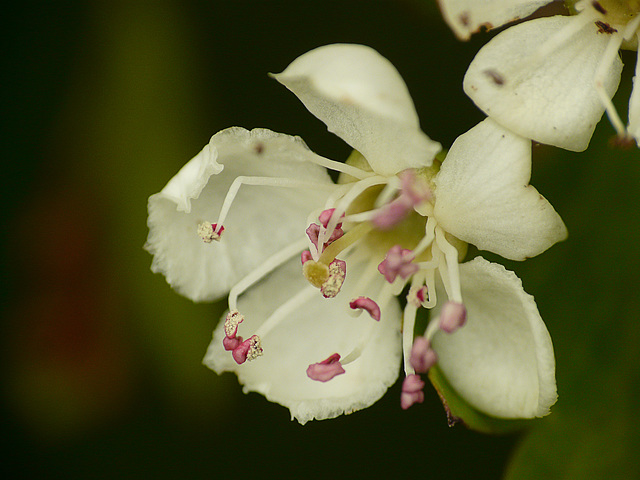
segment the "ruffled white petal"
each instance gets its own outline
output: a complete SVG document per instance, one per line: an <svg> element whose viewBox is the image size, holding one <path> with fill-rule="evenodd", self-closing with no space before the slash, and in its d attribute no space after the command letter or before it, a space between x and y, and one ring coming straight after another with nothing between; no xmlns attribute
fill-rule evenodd
<svg viewBox="0 0 640 480"><path fill-rule="evenodd" d="M531 142L506 130L488 118L455 140L435 179L436 186L434 215L445 231L481 249L497 253L506 258L520 260L537 255L567 237L567 230L562 220L552 206L529 182L531 174Z"/></svg>
<svg viewBox="0 0 640 480"><path fill-rule="evenodd" d="M435 155L440 149L440 144L429 139L420 129L417 113L404 81L391 63L371 48L360 45L337 44L316 48L293 61L282 73L273 76L294 93L312 113L326 124L328 129L364 155L375 172L384 175L391 175L408 168L417 168L430 165Z"/></svg>
<svg viewBox="0 0 640 480"><path fill-rule="evenodd" d="M284 177L326 184L332 183L325 169L307 161L314 155L300 138L276 133L263 129L247 130L235 127L221 131L213 136L209 144L174 176L162 191L149 197L149 235L145 247L153 256L152 271L163 273L170 285L183 295L195 301L213 300L225 294L232 285L254 268L267 256L276 252L296 239L303 237L309 212L322 206L327 196L326 190L256 186L241 187L225 223L225 231L220 241L206 245L197 234L197 227L202 221L216 222L224 199L232 182L240 175Z"/></svg>
<svg viewBox="0 0 640 480"><path fill-rule="evenodd" d="M578 152L586 149L596 125L605 110L595 89L594 75L607 45L610 35L598 33L598 27L591 22L549 53L536 58L536 52L552 36L575 21L581 22L579 15L570 17L560 16L532 20L509 28L498 35L482 48L472 62L464 78L464 90L480 109L500 124L524 137ZM617 57L604 79L603 86L610 98L614 95L619 83L623 63Z"/></svg>
<svg viewBox="0 0 640 480"><path fill-rule="evenodd" d="M525 18L542 6L551 2L553 0L439 0L440 7L444 18L456 35L463 40L469 39L472 34L478 32L482 26L488 29L495 28L518 19Z"/></svg>
<svg viewBox="0 0 640 480"><path fill-rule="evenodd" d="M277 308L282 306L302 289L312 289L310 299L286 316L285 320L262 338L263 356L238 366L221 346L224 335L222 321L215 332L203 363L217 372L231 371L236 372L245 392L254 391L261 393L269 400L290 408L291 416L303 424L310 420L331 418L368 407L381 397L398 376L401 352L400 333L400 309L395 299L383 310L380 322L376 322L365 313L356 318L348 314L350 299L367 292L355 292L353 288L362 272L362 267L355 267L349 262L347 278L341 292L334 299L326 299L303 278L299 260L292 262L275 272L265 281L239 299L238 309L246 318L237 333L247 339ZM306 370L309 365L322 361L334 353L338 353L344 358L371 330L372 334L359 359L344 366L346 372L325 383L314 381L307 377ZM380 277L368 292L378 292L384 280Z"/></svg>
<svg viewBox="0 0 640 480"><path fill-rule="evenodd" d="M636 61L636 69L635 76L633 80L633 88L629 105L629 124L628 131L635 139L638 145L640 145L640 66L640 47L638 50L638 57ZM640 32L637 36L640 44Z"/></svg>
<svg viewBox="0 0 640 480"><path fill-rule="evenodd" d="M494 417L505 418L528 418L545 416L556 400L555 360L550 336L539 314L534 299L523 290L521 282L514 273L506 270L501 266L478 257L460 267L462 293L468 314L466 325L452 334L438 332L433 339L433 347L438 355L439 366L452 386L466 401L479 410ZM432 313L438 316L438 308Z"/></svg>

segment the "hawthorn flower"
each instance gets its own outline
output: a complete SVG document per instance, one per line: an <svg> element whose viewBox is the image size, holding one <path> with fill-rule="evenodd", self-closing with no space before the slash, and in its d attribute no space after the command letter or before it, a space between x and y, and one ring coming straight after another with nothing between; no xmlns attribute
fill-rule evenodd
<svg viewBox="0 0 640 480"><path fill-rule="evenodd" d="M299 423L333 417L371 406L396 381L402 357L405 375L401 399L403 409L422 401L424 382L418 377L436 363L452 386L471 405L489 415L504 418L529 418L546 414L556 398L554 357L550 338L534 302L513 273L480 257L461 264L469 243L517 261L539 254L567 235L563 222L550 204L530 185L530 141L507 131L489 118L456 140L444 161L434 160L441 147L422 132L405 83L392 65L371 48L357 45L329 45L305 53L274 78L291 90L315 116L356 150L344 164L312 153L300 139L260 129L249 131L235 127L222 131L159 192L149 198L149 236L146 247L154 256L152 270L163 273L175 290L194 300L212 300L228 293L229 310L216 329L203 363L218 373L235 371L246 392L255 391L287 407ZM430 326L414 340L415 318L419 308L431 308ZM407 305L403 312L396 298L408 286ZM337 184L330 180L326 168L340 173Z"/></svg>
<svg viewBox="0 0 640 480"><path fill-rule="evenodd" d="M634 87L629 104L629 123L625 126L611 100L619 85L623 65L617 51L622 48L637 50L640 31L640 0L582 0L569 2L575 15L533 19L511 27L500 33L481 49L469 67L464 80L464 90L480 109L503 126L527 138L575 151L586 149L596 126L605 109L621 143L640 142L640 88ZM487 2L472 0L439 0L445 18L459 38L466 39L481 26L491 28L529 15L550 0L494 0Z"/></svg>

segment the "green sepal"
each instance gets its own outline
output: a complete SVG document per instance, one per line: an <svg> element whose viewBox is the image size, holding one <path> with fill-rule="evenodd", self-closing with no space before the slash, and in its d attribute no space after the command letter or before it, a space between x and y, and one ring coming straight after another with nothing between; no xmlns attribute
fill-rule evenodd
<svg viewBox="0 0 640 480"><path fill-rule="evenodd" d="M526 427L530 427L536 424L538 419L503 419L490 416L481 412L470 405L455 391L448 381L443 373L436 364L429 370L428 377L438 393L443 403L448 418L449 426L452 426L458 423L462 423L470 429L484 433L497 434L513 433Z"/></svg>

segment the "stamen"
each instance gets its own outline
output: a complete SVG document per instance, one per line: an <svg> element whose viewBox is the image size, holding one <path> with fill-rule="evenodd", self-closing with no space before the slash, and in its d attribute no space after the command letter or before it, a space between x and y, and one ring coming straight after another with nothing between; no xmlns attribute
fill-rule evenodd
<svg viewBox="0 0 640 480"><path fill-rule="evenodd" d="M335 208L333 208L322 211L318 217L319 220L324 228L327 228L328 224L331 219L334 212L335 212ZM342 225L342 223L337 223L335 228L339 229ZM345 214L343 213L340 218L344 218Z"/></svg>
<svg viewBox="0 0 640 480"><path fill-rule="evenodd" d="M277 327L279 325L284 321L292 317L293 312L311 300L315 294L316 296L318 291L309 286L306 286L277 308L256 331L255 334L262 339L266 338L273 328Z"/></svg>
<svg viewBox="0 0 640 480"><path fill-rule="evenodd" d="M339 293L346 276L346 262L335 258L328 266L328 277L321 287L321 293L326 298L333 298Z"/></svg>
<svg viewBox="0 0 640 480"><path fill-rule="evenodd" d="M422 391L426 383L420 379L419 375L412 374L414 375L409 375L403 380L402 391L400 400L402 409L406 410L416 403L423 403L424 399L424 392Z"/></svg>
<svg viewBox="0 0 640 480"><path fill-rule="evenodd" d="M340 363L340 354L334 353L326 359L316 364L309 365L306 372L308 377L315 381L326 382L332 379L336 376L346 372Z"/></svg>
<svg viewBox="0 0 640 480"><path fill-rule="evenodd" d="M319 235L321 231L320 225L312 223L305 231L311 242L315 246L317 251L321 253L327 246L335 241L344 235L343 229L339 227L335 228L328 240L326 240L321 249L318 243Z"/></svg>
<svg viewBox="0 0 640 480"><path fill-rule="evenodd" d="M435 228L437 225L437 223L433 216L428 216L427 222L425 226L425 235L418 244L414 250L414 255L417 256L423 252L432 244L435 237Z"/></svg>
<svg viewBox="0 0 640 480"><path fill-rule="evenodd" d="M389 230L406 218L413 206L406 196L402 195L380 209L372 216L371 221L376 228L383 231Z"/></svg>
<svg viewBox="0 0 640 480"><path fill-rule="evenodd" d="M410 355L410 365L414 368L416 373L426 373L437 361L437 354L431 347L430 341L426 338L422 336L419 336L415 338Z"/></svg>
<svg viewBox="0 0 640 480"><path fill-rule="evenodd" d="M377 185L385 184L389 181L387 177L375 175L359 181L352 185L349 185L349 188L337 204L325 231L321 232L319 240L320 243L324 243L329 236L330 236L349 206L357 197L370 187Z"/></svg>
<svg viewBox="0 0 640 480"><path fill-rule="evenodd" d="M336 188L335 184L329 183L321 183L300 181L296 179L279 177L240 176L235 178L230 187L225 198L219 215L217 224L222 225L237 194L241 185L265 186L308 189L325 190L332 191Z"/></svg>
<svg viewBox="0 0 640 480"><path fill-rule="evenodd" d="M374 208L378 209L383 206L390 202L396 195L398 190L401 188L400 183L400 179L396 176L388 179L387 183L377 197L374 203Z"/></svg>
<svg viewBox="0 0 640 480"><path fill-rule="evenodd" d="M440 274L449 298L455 302L462 303L462 298L460 286L458 259L459 251L446 240L445 233L438 225L435 230L436 234L435 239L438 248L444 255L446 267L446 271L439 267Z"/></svg>
<svg viewBox="0 0 640 480"><path fill-rule="evenodd" d="M280 251L275 253L259 266L242 279L235 285L231 289L229 293L229 306L230 310L237 310L237 300L238 296L255 283L264 277L276 268L284 263L304 249L307 244L306 238L302 238L286 247Z"/></svg>
<svg viewBox="0 0 640 480"><path fill-rule="evenodd" d="M440 314L440 329L448 333L452 333L462 326L466 323L467 313L465 306L461 303L449 301L442 307Z"/></svg>
<svg viewBox="0 0 640 480"><path fill-rule="evenodd" d="M624 36L621 34L612 34L598 65L594 77L594 85L603 106L604 106L610 121L616 131L618 136L622 138L627 137L626 129L612 101L604 87L604 82L616 58L618 58L618 52L623 41Z"/></svg>
<svg viewBox="0 0 640 480"><path fill-rule="evenodd" d="M433 308L437 303L437 293L435 281L435 266L434 268L426 270L425 275L425 281L428 295L426 301L424 301L422 306L429 309Z"/></svg>
<svg viewBox="0 0 640 480"><path fill-rule="evenodd" d="M220 225L220 228L217 224L213 224L206 222L204 222L198 225L197 232L201 239L206 243L210 243L214 240L218 242L224 230L224 226Z"/></svg>
<svg viewBox="0 0 640 480"><path fill-rule="evenodd" d="M380 324L377 322L369 322L369 326L366 332L362 335L361 335L357 345L342 359L342 364L346 365L357 360L366 346L371 343L373 335ZM379 296L378 304L382 312L385 309L394 297L390 292L383 289Z"/></svg>
<svg viewBox="0 0 640 480"><path fill-rule="evenodd" d="M396 199L388 203L373 214L371 221L380 230L389 230L402 221L412 210L416 206L421 204L431 198L432 194L427 184L417 177L414 170L409 169L402 172L398 175L401 185L401 193Z"/></svg>
<svg viewBox="0 0 640 480"><path fill-rule="evenodd" d="M360 180L375 175L375 173L362 170L354 166L328 159L314 153L310 152L314 155L309 159L311 162L331 170L340 172L356 178Z"/></svg>
<svg viewBox="0 0 640 480"><path fill-rule="evenodd" d="M320 256L318 261L328 265L338 254L356 242L372 230L372 226L367 223L362 223L351 229L349 231L326 247Z"/></svg>
<svg viewBox="0 0 640 480"><path fill-rule="evenodd" d="M237 364L243 364L247 360L251 361L262 355L263 355L263 351L260 339L257 335L253 335L242 343L232 351L232 355Z"/></svg>
<svg viewBox="0 0 640 480"><path fill-rule="evenodd" d="M378 269L380 273L384 275L386 280L390 283L393 283L398 275L405 280L419 270L419 265L411 263L414 258L413 252L408 249L404 249L399 245L394 245L387 253L384 260L379 264Z"/></svg>
<svg viewBox="0 0 640 480"><path fill-rule="evenodd" d="M406 297L408 303L409 303L417 308L423 306L423 303L429 298L428 293L428 289L425 284L421 287L411 287Z"/></svg>
<svg viewBox="0 0 640 480"><path fill-rule="evenodd" d="M413 340L417 310L417 307L408 303L405 307L403 313L402 336L403 363L405 375L410 375L416 372L415 371L409 361L411 352L411 348Z"/></svg>
<svg viewBox="0 0 640 480"><path fill-rule="evenodd" d="M380 307L371 299L367 297L358 297L349 303L350 308L354 309L358 309L366 311L375 320L379 322L381 315Z"/></svg>

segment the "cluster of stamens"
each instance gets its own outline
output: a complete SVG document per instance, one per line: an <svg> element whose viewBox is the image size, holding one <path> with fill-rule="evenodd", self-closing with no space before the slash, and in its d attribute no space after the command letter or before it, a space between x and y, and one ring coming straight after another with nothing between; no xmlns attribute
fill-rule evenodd
<svg viewBox="0 0 640 480"><path fill-rule="evenodd" d="M223 346L239 365L263 355L262 340L280 321L311 298L305 289L283 304L263 323L255 334L245 340L236 333L244 318L237 309L237 298L249 287L301 251L300 257L304 277L327 298L335 298L340 291L347 275L346 261L335 257L340 255L347 259L352 258L353 246L362 241L371 230L388 231L434 198L426 182L412 170L407 170L394 177L383 177L345 165L335 168L358 178L353 184L334 185L335 192L330 196L324 209L306 229L306 239L294 243L274 255L235 285L229 293L229 312L225 320ZM457 269L458 251L446 239L443 232L430 216L426 224L424 238L411 250L396 244L390 248L381 262L373 265L359 280L358 287L365 288L376 275L382 274L387 282L377 302L367 296L357 296L348 302L349 310L355 315L365 312L373 319L368 332L345 357L335 352L323 360L308 366L306 373L311 380L326 382L346 372L344 366L358 359L381 321L382 312L389 301L402 290L408 280L412 278L407 301L403 337L406 377L402 386L401 405L405 409L424 400L424 384L419 375L428 371L437 361L437 355L430 345L433 336L438 329L451 333L464 324L467 312L461 302ZM198 234L206 244L218 239L224 230L222 223L241 184L293 187L303 185L293 180L253 177L239 177L233 184L224 202L218 223L203 223L198 226ZM438 326L431 322L424 335L412 339L416 310L421 307L432 308L436 304L434 272L439 269L449 297L453 299L443 306ZM347 210L354 201L371 188L384 186L372 209L361 213L347 214ZM349 228L343 230L343 221ZM305 243L309 249L300 248ZM430 255L420 255L430 250Z"/></svg>

